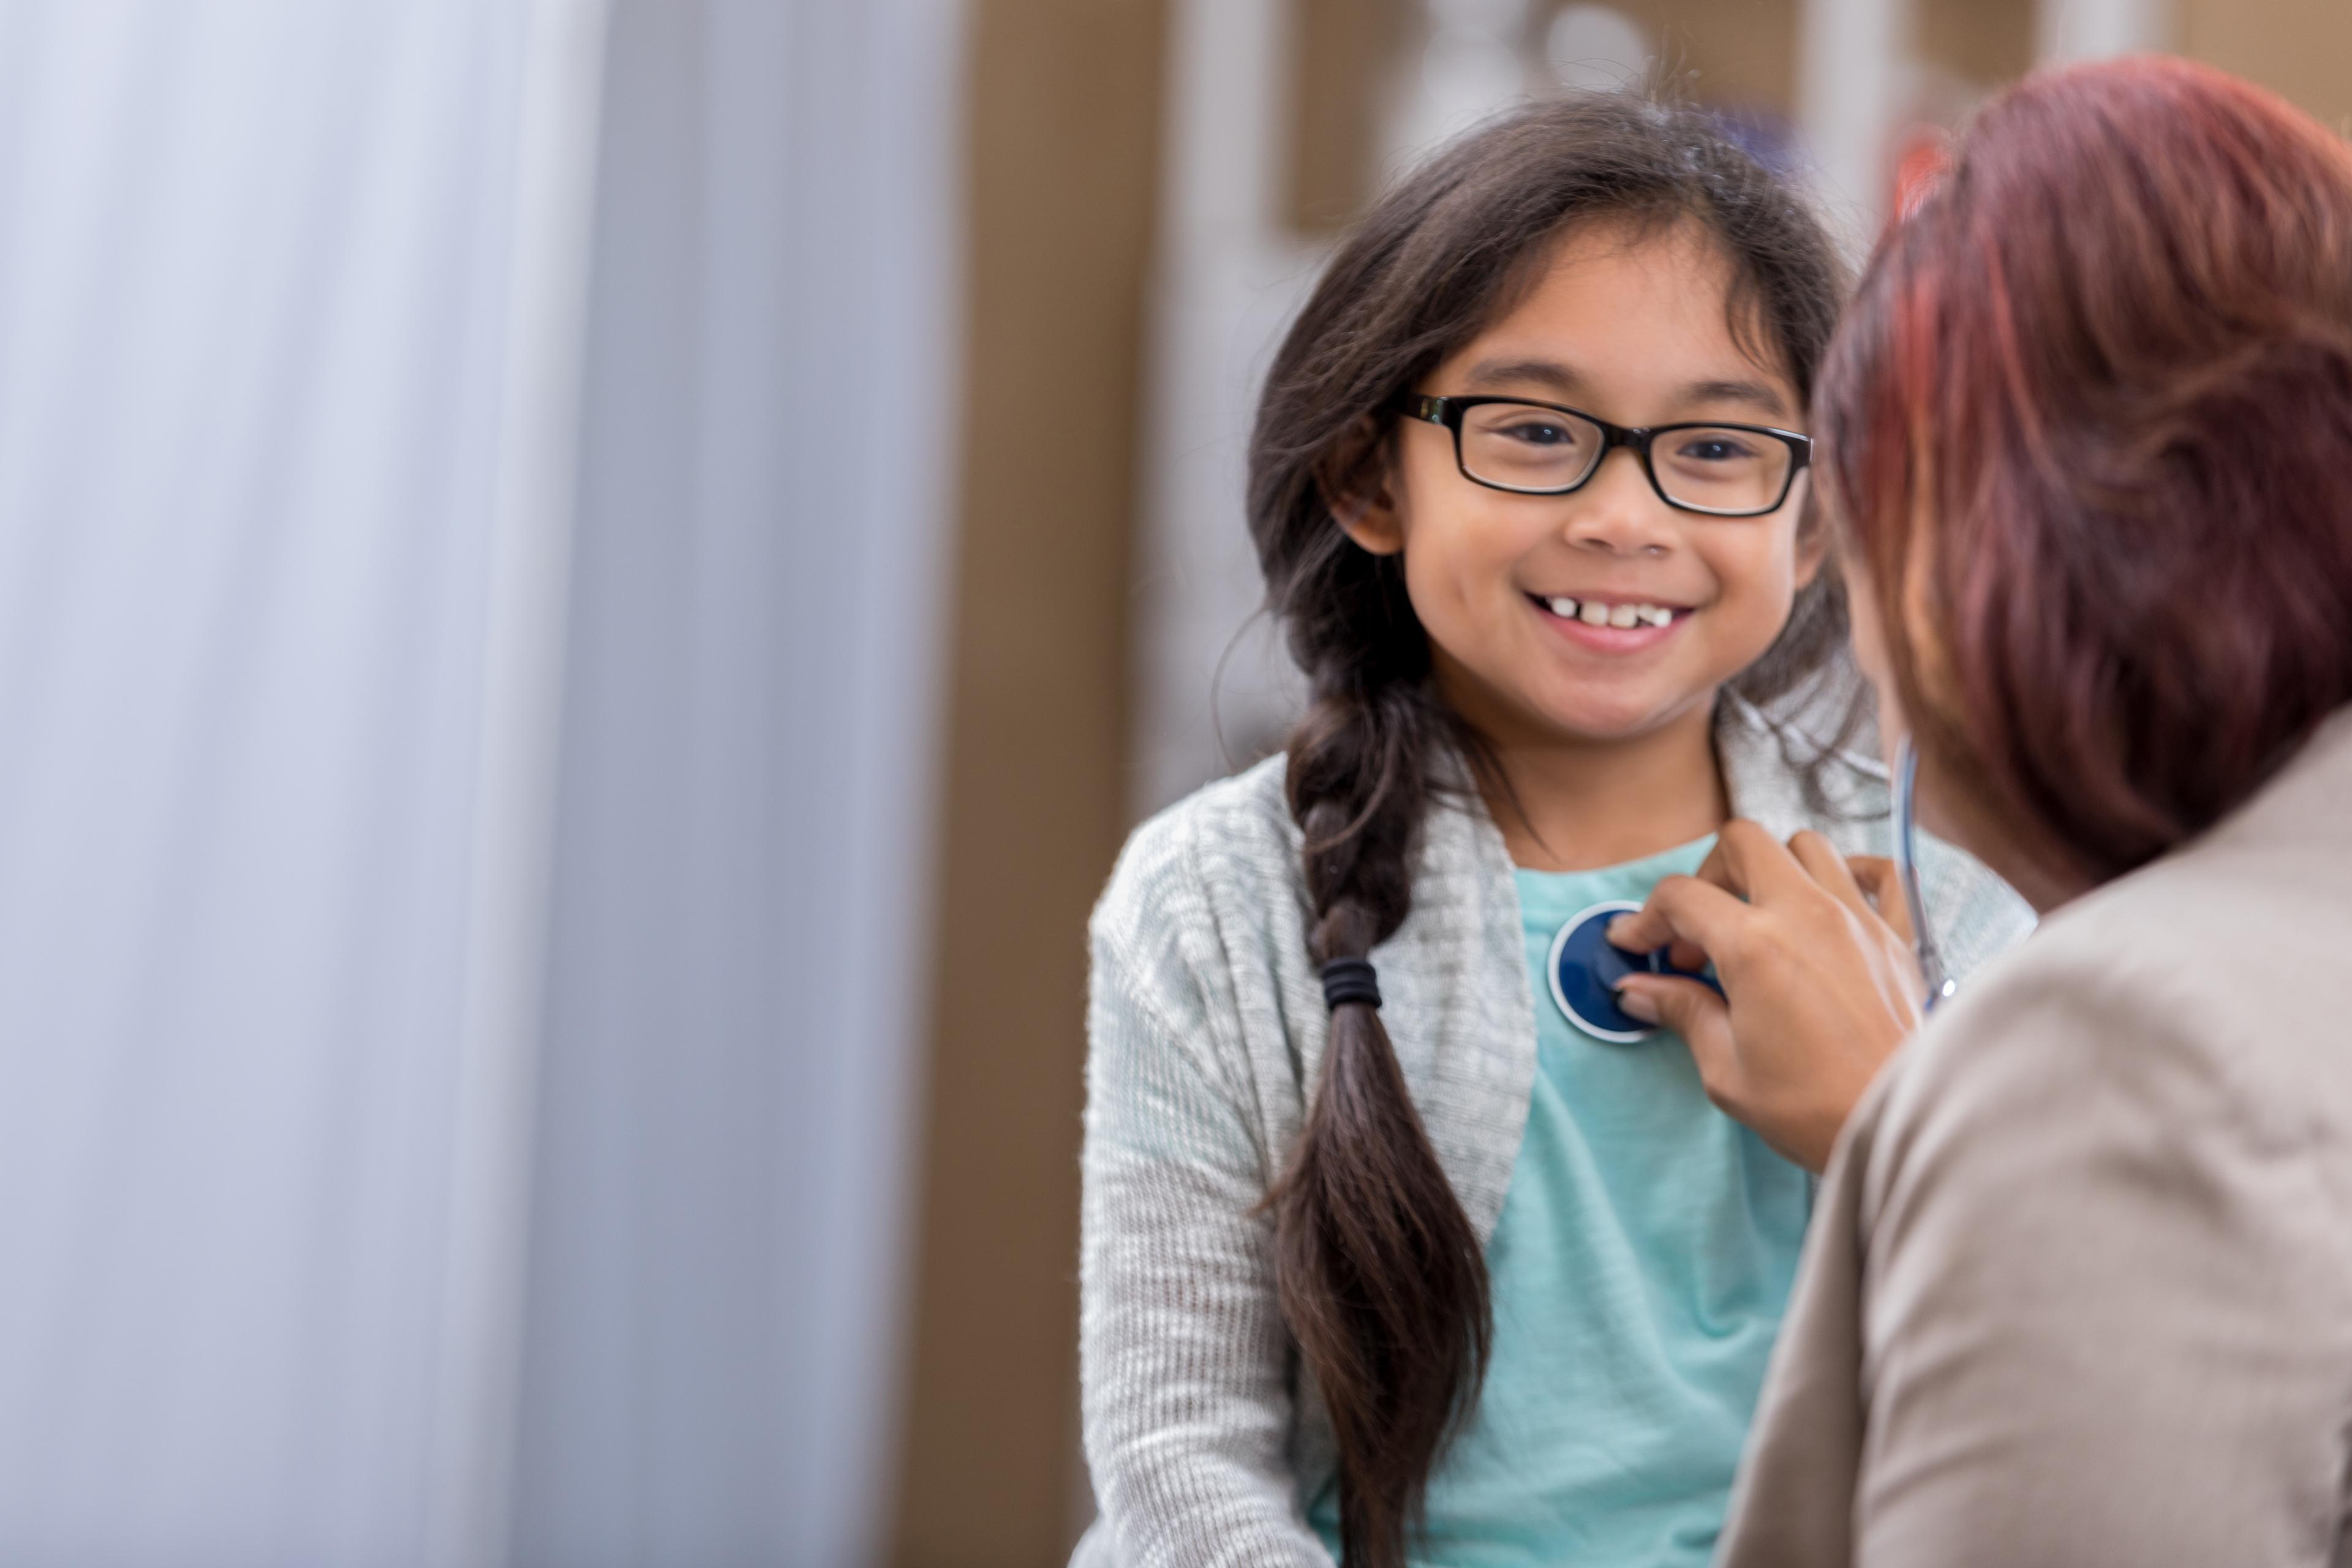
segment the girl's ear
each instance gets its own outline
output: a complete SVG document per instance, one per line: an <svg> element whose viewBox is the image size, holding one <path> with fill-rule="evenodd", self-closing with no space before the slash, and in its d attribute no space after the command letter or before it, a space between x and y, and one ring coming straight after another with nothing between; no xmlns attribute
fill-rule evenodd
<svg viewBox="0 0 2352 1568"><path fill-rule="evenodd" d="M1318 477L1318 486L1327 509L1352 541L1371 555L1391 555L1402 552L1404 542L1402 519L1394 499L1391 468L1376 423L1367 416L1350 433L1351 439Z"/></svg>
<svg viewBox="0 0 2352 1568"><path fill-rule="evenodd" d="M1385 485L1377 487L1369 497L1350 500L1326 498L1332 514L1350 539L1368 552L1376 555L1392 555L1401 552L1404 544L1402 520Z"/></svg>

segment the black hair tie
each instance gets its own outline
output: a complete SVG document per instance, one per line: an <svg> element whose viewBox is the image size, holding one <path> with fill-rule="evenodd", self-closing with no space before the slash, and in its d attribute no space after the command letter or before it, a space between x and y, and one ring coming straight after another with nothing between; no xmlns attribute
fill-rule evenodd
<svg viewBox="0 0 2352 1568"><path fill-rule="evenodd" d="M1377 1009L1382 1005L1374 965L1365 957L1342 957L1328 961L1320 966L1319 974L1327 1006L1333 1009L1349 1003L1360 1003Z"/></svg>

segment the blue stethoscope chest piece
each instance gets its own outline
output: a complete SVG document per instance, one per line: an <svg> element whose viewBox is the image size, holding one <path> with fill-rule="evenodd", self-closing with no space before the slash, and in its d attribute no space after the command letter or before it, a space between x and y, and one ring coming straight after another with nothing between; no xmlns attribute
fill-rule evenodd
<svg viewBox="0 0 2352 1568"><path fill-rule="evenodd" d="M1658 1026L1643 1024L1622 1012L1615 1001L1615 984L1629 973L1644 973L1676 975L1701 981L1720 991L1720 986L1707 974L1676 969L1668 963L1665 948L1644 954L1625 952L1606 941L1605 931L1612 919L1639 910L1639 903L1614 900L1588 907L1563 923L1553 941L1546 968L1552 997L1564 1015L1580 1029L1601 1040L1622 1044L1636 1044L1659 1032Z"/></svg>

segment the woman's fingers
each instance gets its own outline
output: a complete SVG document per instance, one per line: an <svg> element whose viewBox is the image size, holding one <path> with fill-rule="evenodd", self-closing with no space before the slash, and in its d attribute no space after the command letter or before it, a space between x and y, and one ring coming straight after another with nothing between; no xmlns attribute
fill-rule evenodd
<svg viewBox="0 0 2352 1568"><path fill-rule="evenodd" d="M1621 982L1616 994L1619 1007L1640 1022L1661 1025L1680 1036L1689 1047L1710 1095L1719 1105L1735 1097L1730 1087L1738 1070L1738 1058L1733 1042L1727 1002L1712 988L1694 981L1638 973Z"/></svg>
<svg viewBox="0 0 2352 1568"><path fill-rule="evenodd" d="M1695 875L1662 879L1641 911L1620 917L1607 927L1605 935L1612 943L1627 952L1646 952L1673 944L1719 955L1732 946L1750 909L1741 899L1717 883ZM1698 964L1677 964L1693 969Z"/></svg>
<svg viewBox="0 0 2352 1568"><path fill-rule="evenodd" d="M1646 952L1672 943L1676 950L1670 957L1678 968L1696 969L1724 952L1723 944L1742 926L1747 907L1784 897L1811 879L1778 840L1755 823L1735 818L1721 829L1714 847L1694 874L1662 880L1641 912L1614 921L1607 933L1610 942L1627 951Z"/></svg>
<svg viewBox="0 0 2352 1568"><path fill-rule="evenodd" d="M1725 825L1718 836L1716 854L1723 858L1726 873L1722 885L1759 905L1769 905L1783 898L1804 895L1819 879L1792 850L1793 842L1785 844L1759 824L1744 819L1736 819ZM1816 834L1800 833L1798 840L1818 839L1824 849L1828 842Z"/></svg>
<svg viewBox="0 0 2352 1568"><path fill-rule="evenodd" d="M1857 856L1847 858L1848 868L1878 917L1895 931L1907 946L1914 941L1908 907L1892 860L1884 857Z"/></svg>
<svg viewBox="0 0 2352 1568"><path fill-rule="evenodd" d="M1808 879L1781 843L1760 826L1746 819L1733 819L1719 830L1716 843L1692 877L1748 901L1763 901Z"/></svg>
<svg viewBox="0 0 2352 1568"><path fill-rule="evenodd" d="M1790 854L1817 884L1856 914L1873 913L1864 892L1845 858L1826 837L1815 831L1801 830L1790 838L1788 847Z"/></svg>
<svg viewBox="0 0 2352 1568"><path fill-rule="evenodd" d="M1659 885L1661 890L1675 883L1692 883L1709 889L1717 897L1678 889L1671 909L1654 892L1641 914L1623 918L1611 926L1608 939L1626 951L1647 952L1673 943L1676 950L1669 955L1675 967L1696 969L1722 953L1721 942L1741 923L1725 906L1725 901L1764 907L1809 897L1823 889L1856 913L1871 912L1864 891L1828 838L1806 830L1784 844L1754 822L1738 818L1724 826L1712 851L1690 878L1670 879Z"/></svg>

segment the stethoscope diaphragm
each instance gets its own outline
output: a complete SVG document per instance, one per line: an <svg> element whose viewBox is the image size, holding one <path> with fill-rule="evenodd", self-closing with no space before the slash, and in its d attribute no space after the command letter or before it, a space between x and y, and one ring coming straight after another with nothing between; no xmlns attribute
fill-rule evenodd
<svg viewBox="0 0 2352 1568"><path fill-rule="evenodd" d="M1550 947L1547 971L1552 999L1572 1024L1592 1037L1616 1044L1638 1044L1659 1032L1659 1027L1636 1021L1616 1005L1616 984L1632 973L1668 974L1699 981L1720 992L1721 987L1708 973L1676 969L1668 963L1666 948L1644 954L1629 952L1607 942L1606 926L1618 916L1637 912L1642 906L1632 901L1612 900L1594 904L1579 912L1561 926Z"/></svg>

